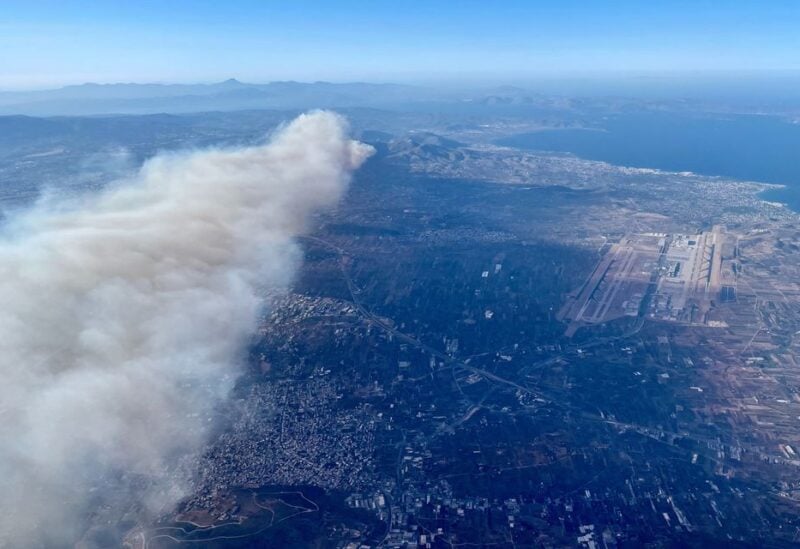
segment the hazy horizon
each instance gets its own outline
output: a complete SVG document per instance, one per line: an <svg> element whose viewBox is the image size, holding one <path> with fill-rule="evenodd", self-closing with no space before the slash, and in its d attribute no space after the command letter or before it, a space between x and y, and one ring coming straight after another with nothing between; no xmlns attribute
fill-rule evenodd
<svg viewBox="0 0 800 549"><path fill-rule="evenodd" d="M115 90L129 86L128 95L146 93L152 96L192 97L223 93L235 99L237 86L266 90L270 85L290 83L307 86L330 84L346 87L350 85L368 85L403 86L408 89L397 88L393 101L401 103L408 101L458 101L479 99L488 95L526 93L548 97L581 98L620 98L648 101L689 101L756 112L761 108L794 112L800 107L800 70L783 71L765 70L761 71L637 71L551 72L532 75L519 75L515 78L471 77L418 80L387 79L337 80L312 79L306 80L250 80L234 75L211 80L169 80L79 81L58 85L29 88L0 88L0 103L10 107L18 105L18 111L4 111L0 114L81 114L80 110L72 113L69 106L78 100L93 102L101 109L93 112L91 108L81 113L128 112L118 107L103 111L101 102L123 98ZM227 108L268 108L272 104L268 101ZM85 97L74 96L69 90L97 87ZM37 111L38 106L54 101L61 101L52 111ZM318 106L341 107L345 104L324 102ZM156 111L172 112L170 105L161 105ZM205 104L194 110L207 110L209 106ZM385 103L387 98L372 97Z"/></svg>

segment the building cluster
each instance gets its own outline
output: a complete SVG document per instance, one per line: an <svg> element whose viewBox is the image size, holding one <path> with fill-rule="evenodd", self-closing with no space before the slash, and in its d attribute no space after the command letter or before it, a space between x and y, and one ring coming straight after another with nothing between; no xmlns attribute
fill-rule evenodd
<svg viewBox="0 0 800 549"><path fill-rule="evenodd" d="M369 408L362 405L351 408L339 405L342 398L342 387L337 385L330 376L320 375L304 381L253 384L245 398L236 403L231 413L236 414L232 426L223 433L197 463L198 479L192 506L211 509L219 496L234 487L255 488L267 485L312 485L328 489L345 490L359 489L373 480L375 433L379 420Z"/></svg>

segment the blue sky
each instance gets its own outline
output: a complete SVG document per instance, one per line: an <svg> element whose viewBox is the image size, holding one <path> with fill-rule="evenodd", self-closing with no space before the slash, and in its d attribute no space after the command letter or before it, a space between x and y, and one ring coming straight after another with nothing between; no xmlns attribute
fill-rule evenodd
<svg viewBox="0 0 800 549"><path fill-rule="evenodd" d="M215 81L230 77L259 82L282 79L347 81L352 80L419 82L454 79L506 81L523 80L527 75L593 73L624 71L716 71L800 69L800 1L741 0L647 1L534 1L462 1L351 0L305 1L196 0L76 1L1 0L0 5L0 88L35 88L88 81L107 82L130 81L193 82Z"/></svg>

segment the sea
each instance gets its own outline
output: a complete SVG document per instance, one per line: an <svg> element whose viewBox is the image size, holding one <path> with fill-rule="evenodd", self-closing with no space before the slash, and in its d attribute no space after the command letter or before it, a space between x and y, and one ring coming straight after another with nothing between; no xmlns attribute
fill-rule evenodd
<svg viewBox="0 0 800 549"><path fill-rule="evenodd" d="M785 203L795 211L800 211L800 123L776 116L667 112L658 111L617 114L600 119L594 128L586 129L559 129L520 134L499 140L497 144L531 150L567 152L583 158L604 161L618 165L676 171L689 171L699 174L725 177L742 180L782 184L784 188L766 190L761 196L766 200Z"/></svg>

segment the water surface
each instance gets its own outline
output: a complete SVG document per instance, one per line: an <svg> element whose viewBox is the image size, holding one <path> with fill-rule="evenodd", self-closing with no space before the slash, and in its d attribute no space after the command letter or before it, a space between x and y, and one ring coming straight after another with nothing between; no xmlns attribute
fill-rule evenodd
<svg viewBox="0 0 800 549"><path fill-rule="evenodd" d="M763 198L786 203L796 211L800 211L800 125L778 117L751 115L732 115L638 112L611 116L598 121L597 129L571 129L542 131L517 135L497 141L502 145L534 150L569 152L584 158L604 161L618 165L678 171L689 171L705 175L723 176L738 179L783 184L786 188L766 191Z"/></svg>

